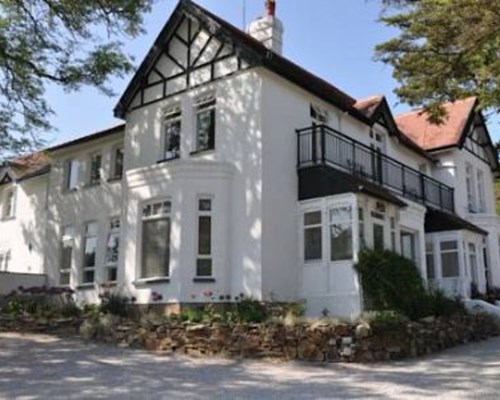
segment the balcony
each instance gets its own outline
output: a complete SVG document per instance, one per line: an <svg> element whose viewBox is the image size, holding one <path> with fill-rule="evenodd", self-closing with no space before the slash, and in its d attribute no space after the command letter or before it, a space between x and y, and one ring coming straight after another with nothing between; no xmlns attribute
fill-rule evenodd
<svg viewBox="0 0 500 400"><path fill-rule="evenodd" d="M320 125L303 129L297 130L298 167L299 171L316 167L331 167L350 174L369 182L385 188L394 193L408 199L422 204L453 213L454 209L454 189L400 162L325 125Z"/></svg>

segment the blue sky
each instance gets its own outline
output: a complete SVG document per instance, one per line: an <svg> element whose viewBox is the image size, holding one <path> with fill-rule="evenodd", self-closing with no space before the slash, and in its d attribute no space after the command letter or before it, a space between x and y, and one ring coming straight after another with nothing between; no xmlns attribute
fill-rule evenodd
<svg viewBox="0 0 500 400"><path fill-rule="evenodd" d="M375 45L396 35L396 32L385 27L377 21L381 11L380 0L277 0L277 15L283 22L285 27L284 46L284 55L307 69L332 83L352 96L357 98L380 93L386 95L395 114L408 109L406 105L400 104L393 93L396 83L391 76L391 68L381 63L373 61L373 50ZM48 99L56 114L51 120L58 131L47 136L50 143L58 143L114 125L121 121L114 119L112 110L131 77L120 79L113 79L111 85L117 95L110 98L93 89L84 89L78 92L68 94L57 88L50 88L47 93ZM145 34L126 44L125 51L135 57L135 62L138 66L178 2L176 0L156 0L152 12L145 17ZM239 27L243 27L243 4L246 3L246 19L247 23L264 12L264 0L196 0L199 4ZM494 140L500 139L499 119L495 118L489 122L490 132Z"/></svg>

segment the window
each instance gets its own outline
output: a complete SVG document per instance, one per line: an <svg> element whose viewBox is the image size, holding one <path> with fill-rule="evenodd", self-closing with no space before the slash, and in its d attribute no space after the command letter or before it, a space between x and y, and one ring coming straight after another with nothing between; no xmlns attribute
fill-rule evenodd
<svg viewBox="0 0 500 400"><path fill-rule="evenodd" d="M380 224L374 223L373 226L373 237L374 249L377 250L384 250L385 246L384 235L384 226Z"/></svg>
<svg viewBox="0 0 500 400"><path fill-rule="evenodd" d="M366 248L365 226L364 219L364 212L363 208L360 207L358 210L358 218L359 222L358 226L359 234L359 249L362 250Z"/></svg>
<svg viewBox="0 0 500 400"><path fill-rule="evenodd" d="M391 247L392 251L396 252L397 250L396 245L397 247L396 240L396 221L395 217L390 217L390 227L391 243Z"/></svg>
<svg viewBox="0 0 500 400"><path fill-rule="evenodd" d="M181 124L181 111L179 107L175 107L167 111L165 115L164 131L163 144L163 149L162 160L168 160L175 159L180 157L180 146Z"/></svg>
<svg viewBox="0 0 500 400"><path fill-rule="evenodd" d="M6 190L4 195L3 218L6 219L10 218L14 218L15 214L15 188L11 188Z"/></svg>
<svg viewBox="0 0 500 400"><path fill-rule="evenodd" d="M427 165L426 163L422 163L420 164L419 165L419 172L423 174L427 174Z"/></svg>
<svg viewBox="0 0 500 400"><path fill-rule="evenodd" d="M352 241L352 212L350 206L346 206L342 207L338 207L330 209L330 233L331 255L331 261L351 260L353 256Z"/></svg>
<svg viewBox="0 0 500 400"><path fill-rule="evenodd" d="M452 278L459 277L459 264L458 247L458 243L455 239L454 241L442 241L440 244L441 255L442 277L445 278Z"/></svg>
<svg viewBox="0 0 500 400"><path fill-rule="evenodd" d="M124 149L123 147L119 147L114 149L113 160L113 168L112 175L113 179L120 179L123 177L124 163Z"/></svg>
<svg viewBox="0 0 500 400"><path fill-rule="evenodd" d="M117 217L110 220L109 232L108 237L105 257L106 275L106 280L109 282L115 282L117 279L117 266L119 254L120 230L120 218Z"/></svg>
<svg viewBox="0 0 500 400"><path fill-rule="evenodd" d="M74 231L72 226L67 226L63 228L61 237L60 248L59 282L60 285L70 285L70 276L72 264L73 255L74 239Z"/></svg>
<svg viewBox="0 0 500 400"><path fill-rule="evenodd" d="M98 226L96 222L90 222L85 225L84 252L83 265L83 279L82 281L84 284L89 283L93 283L95 279L96 256L97 242L97 234Z"/></svg>
<svg viewBox="0 0 500 400"><path fill-rule="evenodd" d="M215 96L211 95L197 100L196 105L197 109L196 116L196 151L198 152L207 150L211 150L215 148L215 113L216 101Z"/></svg>
<svg viewBox="0 0 500 400"><path fill-rule="evenodd" d="M89 181L89 185L99 185L101 180L101 170L102 158L101 154L94 154L90 156L90 166Z"/></svg>
<svg viewBox="0 0 500 400"><path fill-rule="evenodd" d="M10 249L6 251L0 252L0 271L8 271L11 257Z"/></svg>
<svg viewBox="0 0 500 400"><path fill-rule="evenodd" d="M304 229L304 261L316 261L322 259L322 218L321 211L313 211L305 213L303 217Z"/></svg>
<svg viewBox="0 0 500 400"><path fill-rule="evenodd" d="M212 219L211 215L212 209L212 200L207 198L203 199L199 199L198 204L198 248L197 263L196 276L201 277L211 277L213 272L212 269L212 243L211 239L212 233L211 223Z"/></svg>
<svg viewBox="0 0 500 400"><path fill-rule="evenodd" d="M468 163L466 163L466 184L467 192L468 208L469 212L475 212L476 210L476 204L475 191L474 178L472 166Z"/></svg>
<svg viewBox="0 0 500 400"><path fill-rule="evenodd" d="M169 276L170 250L171 212L171 201L161 201L147 204L142 208L142 243L141 266L141 278L157 278Z"/></svg>
<svg viewBox="0 0 500 400"><path fill-rule="evenodd" d="M68 160L66 163L66 189L69 190L76 190L76 189L78 185L80 165L79 161L75 160Z"/></svg>
<svg viewBox="0 0 500 400"><path fill-rule="evenodd" d="M477 262L476 247L474 243L470 243L468 244L469 256L469 261L470 275L472 278L472 282L476 284L478 284L478 267Z"/></svg>
<svg viewBox="0 0 500 400"><path fill-rule="evenodd" d="M485 189L484 176L483 171L479 170L477 172L477 177L478 195L479 205L478 203L479 208L478 211L482 213L486 212L486 208Z"/></svg>
<svg viewBox="0 0 500 400"><path fill-rule="evenodd" d="M313 126L320 125L324 125L328 124L328 119L329 119L327 110L319 106L310 104L310 114Z"/></svg>
<svg viewBox="0 0 500 400"><path fill-rule="evenodd" d="M434 254L434 246L432 242L428 242L427 244L426 242L426 257L427 279L430 280L434 280L436 277L435 271Z"/></svg>
<svg viewBox="0 0 500 400"><path fill-rule="evenodd" d="M403 256L415 262L417 261L416 254L416 237L415 233L409 232L401 232L401 252Z"/></svg>

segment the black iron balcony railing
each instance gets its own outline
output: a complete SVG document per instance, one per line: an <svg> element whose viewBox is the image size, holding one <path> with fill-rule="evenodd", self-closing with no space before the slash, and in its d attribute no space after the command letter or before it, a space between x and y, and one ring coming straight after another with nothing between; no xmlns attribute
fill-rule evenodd
<svg viewBox="0 0 500 400"><path fill-rule="evenodd" d="M427 205L433 206L449 212L454 212L454 189L386 155L347 136L336 130L324 125L319 125L313 127L297 130L298 160L298 167L303 168L321 165L330 166L345 171L383 186L411 200Z"/></svg>

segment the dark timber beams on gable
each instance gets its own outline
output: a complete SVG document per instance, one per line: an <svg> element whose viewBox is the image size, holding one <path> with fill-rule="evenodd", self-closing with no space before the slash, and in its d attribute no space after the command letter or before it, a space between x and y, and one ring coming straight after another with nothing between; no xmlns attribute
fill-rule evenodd
<svg viewBox="0 0 500 400"><path fill-rule="evenodd" d="M115 116L123 118L129 108L139 108L178 94L198 86L203 85L233 74L245 68L253 66L252 60L256 60L256 55L241 48L232 36L221 25L207 17L203 10L188 0L181 0L136 73L115 109ZM216 65L230 59L236 59L236 70L221 76L216 76ZM167 76L157 68L157 64L161 57L166 57L180 72ZM145 90L162 85L162 96L151 99L146 99ZM200 83L193 83L193 74L208 69L210 75L208 80L204 80ZM173 39L178 47L182 47L182 61L172 52L172 44ZM204 31L209 37L198 50L196 45ZM187 37L183 37L179 32L183 24L187 24ZM160 79L148 83L148 78L151 73L156 74ZM217 49L207 61L209 46ZM243 64L242 59L244 53L246 64ZM133 100L139 95L139 103ZM173 91L171 87L177 87ZM218 48L215 42L219 43Z"/></svg>

